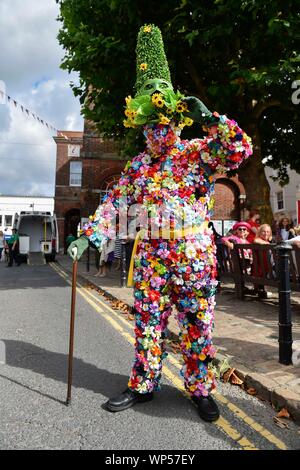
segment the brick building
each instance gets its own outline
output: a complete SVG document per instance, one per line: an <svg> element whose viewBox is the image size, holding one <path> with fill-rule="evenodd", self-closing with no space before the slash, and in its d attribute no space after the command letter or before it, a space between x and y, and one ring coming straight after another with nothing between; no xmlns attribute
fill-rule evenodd
<svg viewBox="0 0 300 470"><path fill-rule="evenodd" d="M104 193L118 180L126 161L119 156L115 143L111 141L103 141L99 136L91 123L85 120L83 132L65 131L60 131L54 139L57 145L55 201L55 212L57 216L60 241L60 248L66 248L65 239L71 233L76 236L78 224L83 222L89 215L94 213ZM245 190L237 176L229 179L225 176L219 176L216 182L215 190L214 223L218 232L222 234L226 233L235 221L244 218Z"/></svg>
<svg viewBox="0 0 300 470"><path fill-rule="evenodd" d="M217 177L215 185L215 202L212 220L218 233L225 235L231 227L235 221L247 219L248 212L245 207L246 199L246 195L244 185L239 180L238 175L234 177L229 178L225 175L221 175Z"/></svg>
<svg viewBox="0 0 300 470"><path fill-rule="evenodd" d="M76 236L78 224L92 214L99 204L101 196L118 180L125 165L126 161L119 156L115 144L111 141L104 141L100 138L90 123L85 120L83 132L65 131L58 131L58 135L54 139L57 145L55 196L55 212L57 217L60 242L60 247L66 248L65 243L66 237L71 233Z"/></svg>

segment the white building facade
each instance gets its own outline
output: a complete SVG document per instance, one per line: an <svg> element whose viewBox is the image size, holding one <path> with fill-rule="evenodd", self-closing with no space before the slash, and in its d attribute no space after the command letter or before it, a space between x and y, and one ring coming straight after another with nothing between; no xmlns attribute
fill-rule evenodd
<svg viewBox="0 0 300 470"><path fill-rule="evenodd" d="M13 228L15 213L20 214L21 211L29 211L50 212L51 215L53 215L54 209L54 197L42 197L20 196L4 196L0 195L0 230L9 229Z"/></svg>
<svg viewBox="0 0 300 470"><path fill-rule="evenodd" d="M278 221L284 217L289 217L295 225L300 224L300 175L293 170L288 170L289 177L290 179L288 184L282 187L270 177L276 176L276 171L266 166L265 170L266 176L270 186L270 201L273 214L275 220Z"/></svg>

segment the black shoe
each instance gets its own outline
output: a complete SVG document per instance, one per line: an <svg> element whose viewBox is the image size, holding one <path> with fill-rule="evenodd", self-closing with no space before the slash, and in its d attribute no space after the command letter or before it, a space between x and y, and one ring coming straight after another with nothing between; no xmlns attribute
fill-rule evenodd
<svg viewBox="0 0 300 470"><path fill-rule="evenodd" d="M253 289L245 287L243 291L244 294L247 295L253 295L253 296L257 295L257 290L255 289Z"/></svg>
<svg viewBox="0 0 300 470"><path fill-rule="evenodd" d="M206 397L202 396L198 397L192 396L192 400L197 406L200 417L205 421L211 422L215 421L219 418L220 414L218 407L216 403L210 395Z"/></svg>
<svg viewBox="0 0 300 470"><path fill-rule="evenodd" d="M109 411L114 412L122 411L129 408L137 403L147 402L153 399L153 393L142 394L134 392L130 389L126 389L125 391L117 396L112 398L106 403L106 407Z"/></svg>
<svg viewBox="0 0 300 470"><path fill-rule="evenodd" d="M258 292L258 297L261 299L268 299L272 297L272 293L264 290L262 290Z"/></svg>
<svg viewBox="0 0 300 470"><path fill-rule="evenodd" d="M5 267L12 267L12 265L10 264Z"/></svg>

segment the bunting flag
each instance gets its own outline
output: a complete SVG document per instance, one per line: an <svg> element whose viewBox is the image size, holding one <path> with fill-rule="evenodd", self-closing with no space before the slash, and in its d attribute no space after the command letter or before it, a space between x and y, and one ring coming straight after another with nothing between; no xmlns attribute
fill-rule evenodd
<svg viewBox="0 0 300 470"><path fill-rule="evenodd" d="M68 140L70 139L67 136L43 119L42 119L37 115L33 112L26 108L4 92L0 88L0 102L4 103L6 98L9 104L13 104L15 108L20 108L22 113L33 119L37 120L40 124L47 127L49 131L53 131L57 133L61 136Z"/></svg>

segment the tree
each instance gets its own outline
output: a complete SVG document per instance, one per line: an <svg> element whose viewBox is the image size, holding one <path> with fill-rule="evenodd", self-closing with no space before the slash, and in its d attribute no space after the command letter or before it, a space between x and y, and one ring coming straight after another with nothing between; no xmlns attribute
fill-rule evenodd
<svg viewBox="0 0 300 470"><path fill-rule="evenodd" d="M80 86L72 85L74 93L80 98L85 116L95 122L102 135L122 139L127 131L122 127L124 97L132 93L135 79L135 48L137 31L144 23L153 23L161 28L170 65L173 84L186 94L198 96L209 108L234 117L253 139L255 156L239 169L239 177L246 187L248 203L261 209L263 220L270 220L269 188L264 172L263 161L279 170L279 177L283 184L287 181L286 170L288 164L297 170L300 166L299 146L296 142L299 125L299 105L292 103L292 85L300 74L299 34L300 14L297 10L297 3L292 0L168 0L155 4L145 0L56 0L60 3L62 25L58 38L66 51L62 67L70 71L75 70L80 72Z"/></svg>

